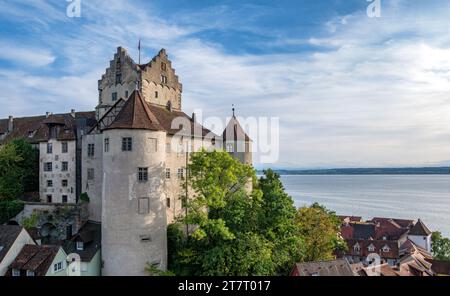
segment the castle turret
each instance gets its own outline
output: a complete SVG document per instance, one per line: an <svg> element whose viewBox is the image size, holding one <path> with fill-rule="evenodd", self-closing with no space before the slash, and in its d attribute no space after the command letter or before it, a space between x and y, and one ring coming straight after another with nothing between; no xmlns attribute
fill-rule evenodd
<svg viewBox="0 0 450 296"><path fill-rule="evenodd" d="M104 263L102 275L146 275L145 268L147 263L164 270L167 266L167 247L166 230L167 224L164 188L165 166L165 152L166 134L159 125L138 91L134 91L129 98L111 125L103 131L103 138L108 145L103 154L102 230L102 258Z"/></svg>
<svg viewBox="0 0 450 296"><path fill-rule="evenodd" d="M252 141L248 135L247 135L242 127L236 117L234 107L233 109L233 114L227 126L223 132L223 141L225 150L233 157L244 163L248 164L252 164Z"/></svg>

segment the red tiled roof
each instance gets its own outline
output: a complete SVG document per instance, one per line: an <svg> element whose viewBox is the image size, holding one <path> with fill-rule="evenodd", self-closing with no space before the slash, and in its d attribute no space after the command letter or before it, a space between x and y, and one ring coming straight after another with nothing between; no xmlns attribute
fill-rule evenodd
<svg viewBox="0 0 450 296"><path fill-rule="evenodd" d="M13 128L12 132L7 134L5 138L0 143L0 144L8 142L15 139L24 139L31 143L37 143L48 140L49 136L49 125L54 124L60 125L58 126L57 140L72 140L76 139L75 129L77 120L84 117L87 121L87 125L93 125L95 122L95 112L75 112L75 118L72 117L71 113L50 115L47 119L46 115L39 116L16 118L13 119ZM8 121L8 119L2 119L1 122Z"/></svg>
<svg viewBox="0 0 450 296"><path fill-rule="evenodd" d="M399 259L399 248L396 241L371 240L367 240L347 239L346 241L348 249L345 253L352 256L366 257L370 254L374 253L379 254L381 258L390 259ZM382 249L386 244L389 248L389 252L384 252ZM354 249L355 244L359 244L360 250L358 251ZM374 245L374 250L369 252L369 246Z"/></svg>
<svg viewBox="0 0 450 296"><path fill-rule="evenodd" d="M432 233L423 222L419 219L418 220L414 226L413 226L409 232L409 235L413 235L426 236L430 235Z"/></svg>
<svg viewBox="0 0 450 296"><path fill-rule="evenodd" d="M60 248L59 246L39 245L25 245L22 249L19 254L10 266L10 269L27 270L34 271L36 276L44 276L48 271L53 260L58 252Z"/></svg>
<svg viewBox="0 0 450 296"><path fill-rule="evenodd" d="M212 132L200 124L196 122L182 111L170 110L166 108L148 103L142 97L139 91L134 91L125 103L112 123L102 130L115 129L142 129L160 131L166 131L167 133L172 135L177 134L199 136L203 137ZM213 133L212 137L216 137ZM186 125L190 126L188 129Z"/></svg>
<svg viewBox="0 0 450 296"><path fill-rule="evenodd" d="M150 110L147 104L143 99L139 91L134 91L125 103L119 113L114 120L112 124L105 129L142 129L158 131L164 130L163 129L154 115Z"/></svg>

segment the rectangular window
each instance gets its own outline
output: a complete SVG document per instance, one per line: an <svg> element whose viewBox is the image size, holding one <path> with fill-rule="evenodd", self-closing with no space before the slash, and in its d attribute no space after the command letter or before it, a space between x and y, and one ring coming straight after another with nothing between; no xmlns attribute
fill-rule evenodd
<svg viewBox="0 0 450 296"><path fill-rule="evenodd" d="M122 74L121 73L117 73L116 76L116 84L121 84L122 82Z"/></svg>
<svg viewBox="0 0 450 296"><path fill-rule="evenodd" d="M138 181L141 182L147 182L148 180L148 168L138 168Z"/></svg>
<svg viewBox="0 0 450 296"><path fill-rule="evenodd" d="M161 75L161 81L163 84L167 84L168 81L167 76Z"/></svg>
<svg viewBox="0 0 450 296"><path fill-rule="evenodd" d="M62 145L61 147L62 153L67 153L68 151L68 143L66 142L62 142L61 145Z"/></svg>
<svg viewBox="0 0 450 296"><path fill-rule="evenodd" d="M166 204L167 208L170 208L171 206L171 202L170 198L166 198Z"/></svg>
<svg viewBox="0 0 450 296"><path fill-rule="evenodd" d="M62 187L67 187L68 185L68 180L62 180Z"/></svg>
<svg viewBox="0 0 450 296"><path fill-rule="evenodd" d="M27 269L26 275L29 277L35 276L35 275L34 271L28 270Z"/></svg>
<svg viewBox="0 0 450 296"><path fill-rule="evenodd" d="M12 269L12 276L16 276L14 277L19 276L20 276L20 270L16 269Z"/></svg>
<svg viewBox="0 0 450 296"><path fill-rule="evenodd" d="M53 146L52 143L47 143L47 154L52 154L53 150Z"/></svg>
<svg viewBox="0 0 450 296"><path fill-rule="evenodd" d="M227 143L226 146L226 151L230 153L234 152L234 145L231 143Z"/></svg>
<svg viewBox="0 0 450 296"><path fill-rule="evenodd" d="M48 162L44 163L44 171L47 172L51 172L52 170L52 164L51 162Z"/></svg>
<svg viewBox="0 0 450 296"><path fill-rule="evenodd" d="M62 270L63 268L62 262L57 262L59 263L54 264L53 268L54 272L58 272Z"/></svg>
<svg viewBox="0 0 450 296"><path fill-rule="evenodd" d="M105 138L104 141L104 152L109 152L109 138Z"/></svg>
<svg viewBox="0 0 450 296"><path fill-rule="evenodd" d="M132 151L132 138L130 137L124 137L126 138L122 138L122 151Z"/></svg>
<svg viewBox="0 0 450 296"><path fill-rule="evenodd" d="M88 168L87 171L87 179L90 181L94 180L94 169L92 168Z"/></svg>
<svg viewBox="0 0 450 296"><path fill-rule="evenodd" d="M47 180L47 187L53 187L53 181L51 180Z"/></svg>
<svg viewBox="0 0 450 296"><path fill-rule="evenodd" d="M82 242L76 242L76 249L80 251L84 250L84 243Z"/></svg>
<svg viewBox="0 0 450 296"><path fill-rule="evenodd" d="M148 214L149 212L149 199L148 197L138 198L138 213L141 214Z"/></svg>
<svg viewBox="0 0 450 296"><path fill-rule="evenodd" d="M67 203L68 201L68 196L66 195L62 195L62 203Z"/></svg>
<svg viewBox="0 0 450 296"><path fill-rule="evenodd" d="M184 170L183 168L179 168L177 172L177 175L178 179L184 179Z"/></svg>
<svg viewBox="0 0 450 296"><path fill-rule="evenodd" d="M68 171L68 162L62 162L61 171Z"/></svg>
<svg viewBox="0 0 450 296"><path fill-rule="evenodd" d="M94 157L95 151L95 144L88 144L88 157Z"/></svg>
<svg viewBox="0 0 450 296"><path fill-rule="evenodd" d="M157 90L156 92L155 90L155 98L158 98L158 94L159 95Z"/></svg>
<svg viewBox="0 0 450 296"><path fill-rule="evenodd" d="M166 179L170 179L171 175L170 168L166 168L166 172L165 173Z"/></svg>
<svg viewBox="0 0 450 296"><path fill-rule="evenodd" d="M52 203L52 195L48 195L46 196L47 200L47 203Z"/></svg>
<svg viewBox="0 0 450 296"><path fill-rule="evenodd" d="M182 208L186 208L187 206L187 200L186 196L182 196L180 197L181 201L181 204Z"/></svg>
<svg viewBox="0 0 450 296"><path fill-rule="evenodd" d="M112 95L112 101L116 101L117 99L117 92L113 92Z"/></svg>

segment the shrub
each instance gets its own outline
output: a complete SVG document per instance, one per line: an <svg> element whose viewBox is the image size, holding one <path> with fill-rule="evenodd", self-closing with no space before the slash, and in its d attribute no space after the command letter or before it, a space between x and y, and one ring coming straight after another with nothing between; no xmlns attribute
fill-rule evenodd
<svg viewBox="0 0 450 296"><path fill-rule="evenodd" d="M6 223L11 219L13 218L22 211L24 207L24 203L20 201L16 200L7 200L1 201L0 199L0 224L2 224Z"/></svg>

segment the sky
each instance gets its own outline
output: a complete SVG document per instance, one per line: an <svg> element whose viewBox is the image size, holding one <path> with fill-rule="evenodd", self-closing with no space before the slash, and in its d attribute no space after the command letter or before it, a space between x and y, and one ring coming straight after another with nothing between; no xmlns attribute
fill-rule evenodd
<svg viewBox="0 0 450 296"><path fill-rule="evenodd" d="M427 166L450 165L450 2L446 0L381 0L381 16L369 18L366 9L371 3L365 0L338 0L218 1L80 0L81 16L73 18L66 16L66 9L70 2L63 0L0 0L0 118L38 115L47 112L62 113L74 108L79 111L93 110L98 102L97 83L119 46L124 46L136 61L138 40L142 39L143 61L150 60L161 48L165 48L183 85L183 108L188 115L194 110L202 110L203 117L214 116L226 117L231 115L231 105L235 105L237 115L246 118L274 117L279 119L279 132L272 136L279 139L279 157L272 163L264 164L255 158L256 167L304 168Z"/></svg>

